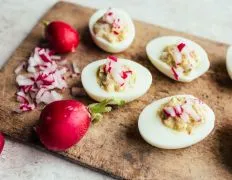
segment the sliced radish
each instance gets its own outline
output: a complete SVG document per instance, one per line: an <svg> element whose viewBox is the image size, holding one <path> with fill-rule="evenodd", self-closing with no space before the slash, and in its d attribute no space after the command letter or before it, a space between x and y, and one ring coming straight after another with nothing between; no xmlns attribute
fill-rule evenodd
<svg viewBox="0 0 232 180"><path fill-rule="evenodd" d="M183 112L183 108L179 105L178 105L174 107L174 109L176 116L180 116Z"/></svg>
<svg viewBox="0 0 232 180"><path fill-rule="evenodd" d="M81 73L79 72L81 72L79 67L78 66L76 62L72 62L72 65L74 73L79 74Z"/></svg>
<svg viewBox="0 0 232 180"><path fill-rule="evenodd" d="M112 56L109 56L106 58L115 62L119 61L118 60L118 58L114 56L110 55Z"/></svg>
<svg viewBox="0 0 232 180"><path fill-rule="evenodd" d="M168 116L175 117L176 115L175 111L173 107L166 107L162 110L164 110L164 113Z"/></svg>
<svg viewBox="0 0 232 180"><path fill-rule="evenodd" d="M179 51L180 53L185 46L186 46L185 43L181 43L177 45L177 47Z"/></svg>
<svg viewBox="0 0 232 180"><path fill-rule="evenodd" d="M27 77L23 75L19 75L16 77L16 81L19 86L24 86L33 85L34 83L34 81Z"/></svg>
<svg viewBox="0 0 232 180"><path fill-rule="evenodd" d="M113 24L114 21L116 17L116 15L112 10L110 7L107 12L104 14L102 19L104 19L102 20L109 24Z"/></svg>
<svg viewBox="0 0 232 180"><path fill-rule="evenodd" d="M181 120L182 118L184 122L189 122L189 115L188 114L184 112L184 114L183 112L180 116Z"/></svg>
<svg viewBox="0 0 232 180"><path fill-rule="evenodd" d="M200 117L192 107L192 105L190 104L184 104L182 107L186 113L190 115L195 121L199 121L202 119Z"/></svg>
<svg viewBox="0 0 232 180"><path fill-rule="evenodd" d="M108 56L107 58L107 62L105 64L103 68L105 73L111 73L111 74L113 78L120 86L124 86L126 82L129 77L133 72L130 70L123 70L125 69L121 63L119 62L117 57L113 56Z"/></svg>
<svg viewBox="0 0 232 180"><path fill-rule="evenodd" d="M61 57L56 55L52 55L51 58L53 60L61 60Z"/></svg>
<svg viewBox="0 0 232 180"><path fill-rule="evenodd" d="M179 79L179 75L174 67L171 67L171 70L175 79L178 80Z"/></svg>
<svg viewBox="0 0 232 180"><path fill-rule="evenodd" d="M25 66L27 64L24 62L22 63L16 68L14 72L16 73L14 74L17 74L21 72Z"/></svg>
<svg viewBox="0 0 232 180"><path fill-rule="evenodd" d="M40 102L45 102L43 103L48 104L52 102L57 101L62 99L62 96L60 94L53 90L54 91L48 92L50 91L45 91L42 95L38 100Z"/></svg>
<svg viewBox="0 0 232 180"><path fill-rule="evenodd" d="M181 64L182 60L182 54L177 50L179 49L175 48L174 49L172 52L173 57L176 64L177 65Z"/></svg>

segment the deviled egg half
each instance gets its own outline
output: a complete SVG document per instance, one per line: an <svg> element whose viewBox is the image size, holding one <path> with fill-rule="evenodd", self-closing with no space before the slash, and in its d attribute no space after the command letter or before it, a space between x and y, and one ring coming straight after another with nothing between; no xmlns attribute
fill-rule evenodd
<svg viewBox="0 0 232 180"><path fill-rule="evenodd" d="M215 117L214 113L210 107L198 99L191 95L178 95L174 96L168 97L155 101L146 107L142 112L139 117L138 124L139 131L144 140L150 144L159 148L168 149L173 149L184 148L192 145L199 142L209 135L209 133L213 130L215 122Z"/></svg>
<svg viewBox="0 0 232 180"><path fill-rule="evenodd" d="M102 9L95 12L91 17L89 21L89 29L93 40L97 46L106 51L112 53L116 53L121 52L127 49L131 44L132 43L135 36L135 28L133 22L128 14L124 11L120 9L114 8L111 8L107 9Z"/></svg>
<svg viewBox="0 0 232 180"><path fill-rule="evenodd" d="M143 95L147 92L151 85L152 81L152 76L150 72L146 68L139 64L133 61L125 59L118 58L114 56L108 56L107 59L98 60L91 63L86 66L83 70L81 76L81 80L84 88L88 95L93 99L100 102L106 99L115 99L122 100L128 102L136 99Z"/></svg>
<svg viewBox="0 0 232 180"><path fill-rule="evenodd" d="M178 81L185 82L189 82L197 78L205 73L209 68L210 64L207 53L205 51L201 46L194 42L190 40L181 37L175 36L164 36L155 39L149 42L146 47L146 51L149 59L156 68L164 74L173 79Z"/></svg>
<svg viewBox="0 0 232 180"><path fill-rule="evenodd" d="M230 77L232 80L232 46L230 46L227 51L226 64L227 70Z"/></svg>

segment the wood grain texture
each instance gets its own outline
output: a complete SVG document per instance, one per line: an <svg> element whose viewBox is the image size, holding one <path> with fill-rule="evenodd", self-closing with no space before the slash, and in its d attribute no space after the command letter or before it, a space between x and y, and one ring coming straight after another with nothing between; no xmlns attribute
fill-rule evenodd
<svg viewBox="0 0 232 180"><path fill-rule="evenodd" d="M157 179L162 180L170 179L177 180L200 179L204 180L209 179L215 180L220 179L232 179L232 108L231 104L232 94L232 83L227 74L225 66L225 57L227 45L200 38L193 36L137 21L135 21L136 29L136 37L134 42L130 48L124 52L116 55L120 57L131 59L145 66L152 72L153 78L153 83L148 93L139 99L132 102L126 105L122 108L118 108L109 113L104 115L104 119L100 122L91 126L87 134L81 141L66 152L58 154L63 157L77 163L105 172L118 178L131 179ZM213 132L203 141L189 148L177 150L163 150L150 146L143 140L139 134L137 126L137 121L139 114L145 106L155 100L168 96L183 93L191 94L203 100L215 111L216 117L216 126ZM148 41L156 37L165 35L179 35L193 40L200 44L208 53L211 64L209 71L195 81L186 84L173 81L162 74L152 66L147 57L145 51L145 47ZM41 40L43 33L43 27L39 22L27 37L16 50L7 63L0 71L0 131L2 131L11 137L21 141L41 147L33 131L33 126L37 124L41 107L33 112L18 114L12 112L17 106L15 99L16 88L14 70L20 62L26 61L32 50ZM89 63L98 59L105 58L108 54L96 47L90 37L88 30L88 19L95 10L63 2L58 2L41 20L63 20L75 26L80 33L81 41L76 53L66 55L67 59L74 60L82 68ZM92 102L88 97L79 99L86 104ZM77 79L75 82L69 82L74 85L80 83ZM70 98L68 89L65 93L67 98Z"/></svg>

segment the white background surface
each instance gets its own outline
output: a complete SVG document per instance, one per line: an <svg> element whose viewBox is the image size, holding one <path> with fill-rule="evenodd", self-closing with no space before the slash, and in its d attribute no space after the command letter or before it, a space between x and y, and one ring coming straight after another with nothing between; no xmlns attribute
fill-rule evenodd
<svg viewBox="0 0 232 180"><path fill-rule="evenodd" d="M70 0L73 2L88 6L97 8L108 7L119 7L123 8L130 13L132 17L141 20L166 27L186 32L226 43L232 43L232 1L230 0L179 0ZM24 145L8 140L7 139L2 156L0 158L0 179L3 180L75 180L81 179L82 180L88 179L95 180L105 180L110 178L74 164ZM27 35L40 17L57 1L55 0L0 0L0 66L6 61L14 50Z"/></svg>

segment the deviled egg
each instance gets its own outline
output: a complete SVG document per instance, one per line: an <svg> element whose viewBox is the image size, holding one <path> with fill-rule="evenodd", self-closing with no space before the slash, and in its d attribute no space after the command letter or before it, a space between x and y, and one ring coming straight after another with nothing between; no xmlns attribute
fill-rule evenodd
<svg viewBox="0 0 232 180"><path fill-rule="evenodd" d="M162 36L164 37L157 38L149 42L146 47L146 51L149 59L156 68L164 74L173 79L178 81L185 82L189 82L197 78L202 75L208 70L210 65L207 53L205 51L201 46L194 42L190 40L181 37L175 36Z"/></svg>
<svg viewBox="0 0 232 180"><path fill-rule="evenodd" d="M227 51L226 64L227 70L230 77L232 80L232 46L230 46Z"/></svg>
<svg viewBox="0 0 232 180"><path fill-rule="evenodd" d="M86 66L83 70L81 76L81 80L84 88L88 95L93 99L100 102L106 99L118 99L127 102L134 100L138 98L146 93L150 87L152 82L152 76L150 72L146 68L139 64L133 61L125 59L118 58L114 56L108 56L107 59L98 60L91 63Z"/></svg>
<svg viewBox="0 0 232 180"><path fill-rule="evenodd" d="M199 142L209 135L212 130L213 130L215 122L215 117L214 113L210 107L198 99L191 95L178 95L174 96L168 97L155 101L146 107L142 112L139 117L138 124L139 131L144 140L150 144L159 148L168 149L175 149L187 147Z"/></svg>
<svg viewBox="0 0 232 180"><path fill-rule="evenodd" d="M110 9L103 9L99 10L92 15L89 21L89 29L93 40L97 46L98 46L102 49L108 52L115 53L121 52L127 49L131 44L132 43L135 36L135 28L133 22L130 17L127 13L120 9L112 8L108 8Z"/></svg>

